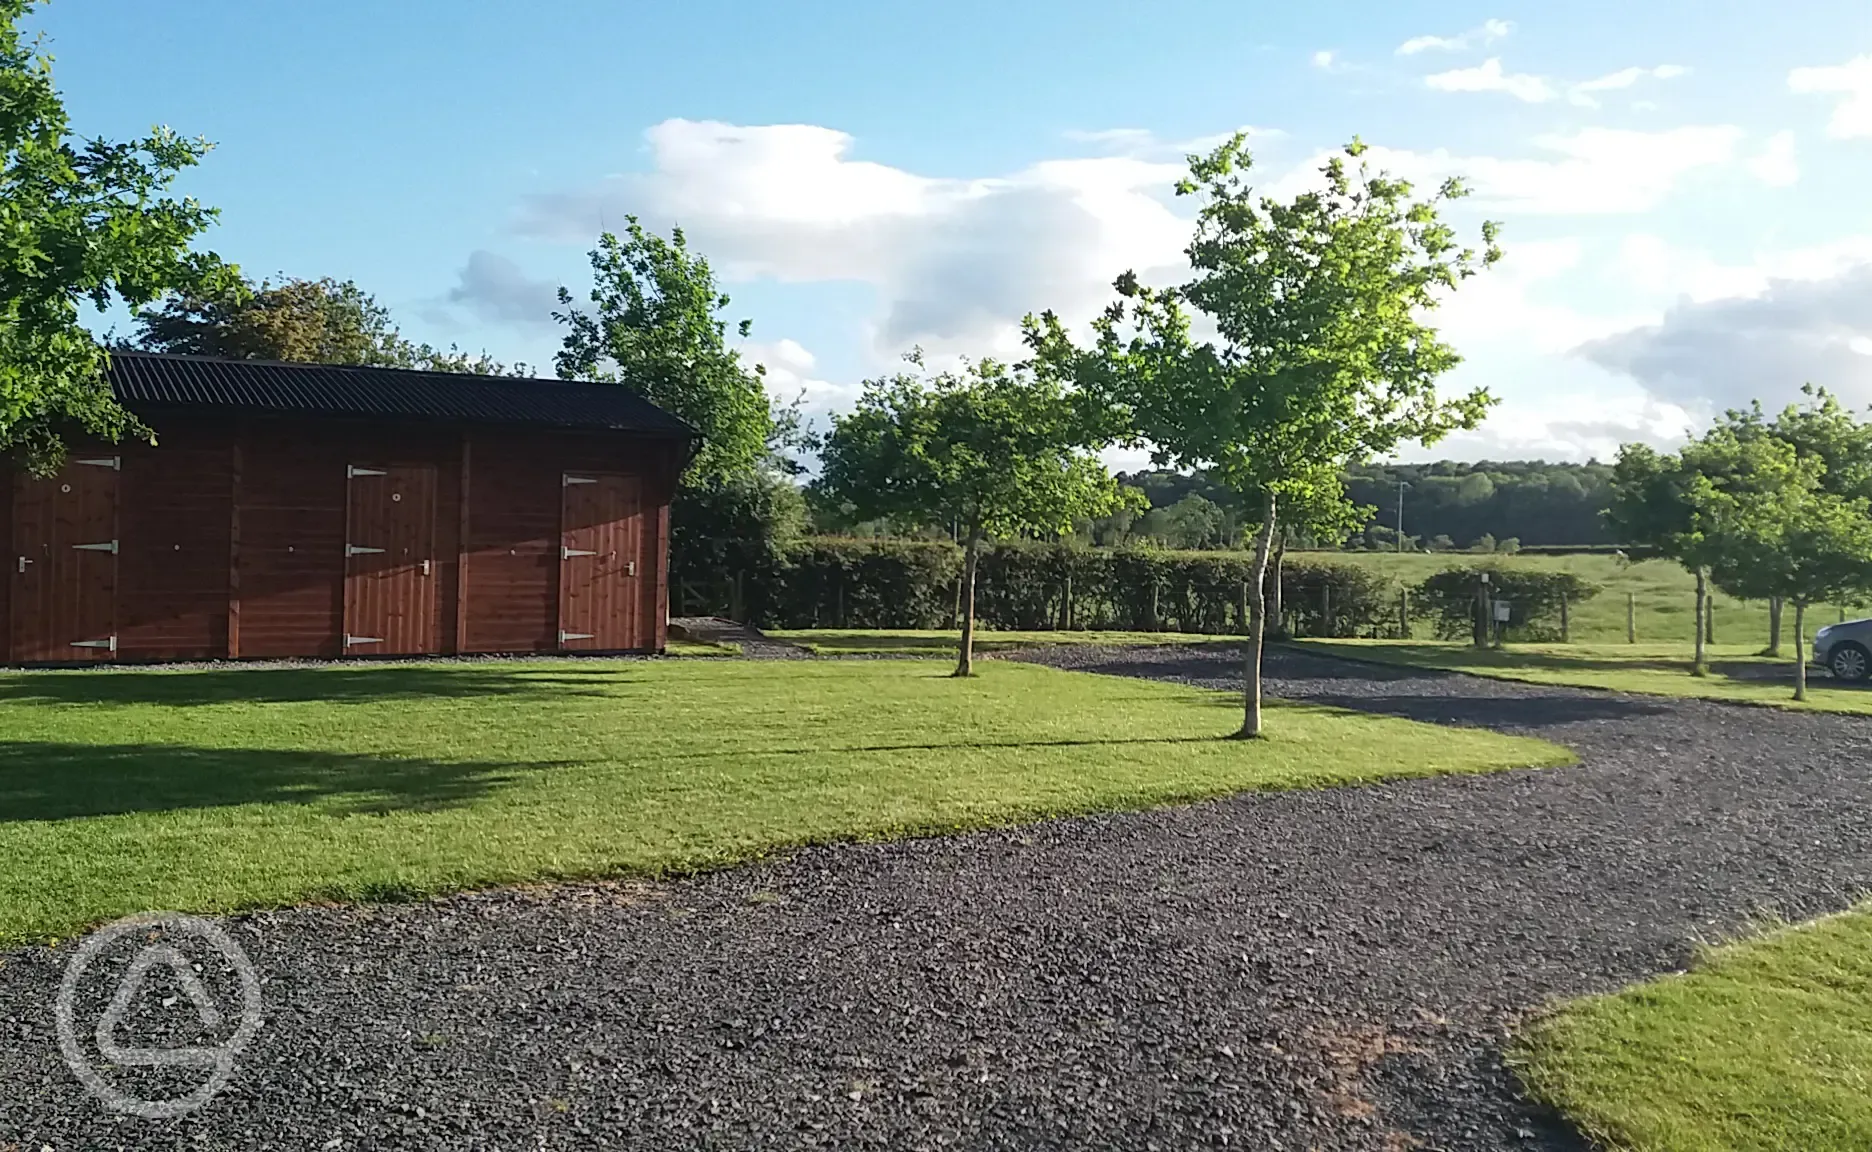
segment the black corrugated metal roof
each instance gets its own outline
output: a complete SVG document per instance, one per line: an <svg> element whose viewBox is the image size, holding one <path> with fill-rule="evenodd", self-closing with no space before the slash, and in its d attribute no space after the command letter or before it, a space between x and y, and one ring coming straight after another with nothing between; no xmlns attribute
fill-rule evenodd
<svg viewBox="0 0 1872 1152"><path fill-rule="evenodd" d="M108 375L118 400L133 410L144 404L208 406L271 412L373 417L398 417L467 422L640 432L671 437L693 437L694 428L621 385L367 367L232 360L113 350Z"/></svg>

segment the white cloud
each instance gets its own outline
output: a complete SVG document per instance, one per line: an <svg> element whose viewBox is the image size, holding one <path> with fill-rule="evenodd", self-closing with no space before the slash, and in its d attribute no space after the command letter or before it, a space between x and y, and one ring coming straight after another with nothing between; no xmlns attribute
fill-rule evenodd
<svg viewBox="0 0 1872 1152"><path fill-rule="evenodd" d="M785 338L772 342L743 341L738 347L744 363L758 363L766 368L765 381L770 396L783 403L792 403L797 397L808 411L826 411L844 408L859 394L860 385L835 383L815 376L816 357L796 341Z"/></svg>
<svg viewBox="0 0 1872 1152"><path fill-rule="evenodd" d="M1843 65L1796 68L1789 73L1788 81L1790 90L1799 94L1821 94L1836 95L1840 98L1827 127L1828 135L1837 138L1872 137L1872 53L1854 58Z"/></svg>
<svg viewBox="0 0 1872 1152"><path fill-rule="evenodd" d="M1471 204L1486 211L1540 215L1640 214L1657 206L1692 173L1733 162L1743 132L1734 126L1688 126L1653 132L1589 127L1571 134L1535 136L1533 145L1549 155L1541 158L1461 157L1442 150L1423 152L1371 147L1366 157L1374 169L1386 169L1423 187L1433 187L1449 176L1462 176L1472 190ZM1272 195L1289 196L1318 183L1317 169L1330 157L1323 153L1269 187Z"/></svg>
<svg viewBox="0 0 1872 1152"><path fill-rule="evenodd" d="M1544 78L1530 74L1506 73L1499 58L1489 58L1480 65L1433 74L1425 78L1424 84L1431 89L1450 92L1502 92L1528 103L1542 103L1553 99L1558 93L1552 84Z"/></svg>
<svg viewBox="0 0 1872 1152"><path fill-rule="evenodd" d="M456 286L445 296L449 303L465 306L480 319L519 326L555 327L557 323L551 314L558 306L557 295L558 285L551 281L530 278L510 259L485 250L472 252L465 267L459 272Z"/></svg>
<svg viewBox="0 0 1872 1152"><path fill-rule="evenodd" d="M1008 176L982 179L933 178L849 156L854 141L843 132L809 125L745 126L671 119L647 132L653 168L648 174L613 177L591 190L529 198L523 205L521 230L537 236L585 242L602 218L613 221L632 211L661 228L678 222L727 278L863 282L876 288L881 306L870 336L880 363L919 343L936 354L1006 355L1018 350L1017 318L1030 310L1055 309L1068 318L1088 318L1108 300L1112 277L1130 267L1149 277L1181 264L1191 225L1170 209L1168 192L1185 165L1119 156L1041 162Z"/></svg>
<svg viewBox="0 0 1872 1152"><path fill-rule="evenodd" d="M1479 26L1452 37L1429 35L1414 37L1399 45L1395 54L1407 56L1428 51L1462 51L1474 46L1486 46L1507 37L1514 28L1510 22L1498 19L1492 19Z"/></svg>
<svg viewBox="0 0 1872 1152"><path fill-rule="evenodd" d="M1642 79L1672 80L1687 75L1689 70L1682 66L1665 64L1650 68L1629 67L1592 79L1570 85L1567 90L1569 101L1581 107L1598 107L1598 102L1593 93L1629 89Z"/></svg>
<svg viewBox="0 0 1872 1152"><path fill-rule="evenodd" d="M1766 141L1761 152L1748 160L1748 167L1751 173L1764 183L1773 187L1788 187L1798 182L1800 174L1794 134L1785 130L1775 134Z"/></svg>
<svg viewBox="0 0 1872 1152"><path fill-rule="evenodd" d="M1324 70L1334 70L1336 63L1336 53L1331 50L1320 50L1312 53L1311 60L1314 67Z"/></svg>
<svg viewBox="0 0 1872 1152"><path fill-rule="evenodd" d="M1764 257L1748 268L1724 267L1699 256L1684 256L1652 239L1629 241L1621 260L1656 287L1688 281L1688 288L1658 321L1586 343L1578 351L1584 358L1635 380L1658 398L1711 412L1760 398L1771 407L1790 400L1803 382L1824 385L1855 406L1872 402L1872 360L1861 349L1872 344L1872 237L1854 237L1820 246Z"/></svg>

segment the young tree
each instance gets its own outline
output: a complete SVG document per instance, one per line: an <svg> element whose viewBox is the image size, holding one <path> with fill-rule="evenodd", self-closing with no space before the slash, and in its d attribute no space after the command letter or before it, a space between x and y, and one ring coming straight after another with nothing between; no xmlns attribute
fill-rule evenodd
<svg viewBox="0 0 1872 1152"><path fill-rule="evenodd" d="M404 339L387 309L351 280L287 278L276 284L267 280L257 285L240 278L208 290L186 288L168 293L157 305L137 311L138 346L147 351L226 358L419 369L486 375L527 375L529 366L518 364L511 369L485 354L469 355L453 347L445 351Z"/></svg>
<svg viewBox="0 0 1872 1152"><path fill-rule="evenodd" d="M1676 561L1695 576L1694 641L1692 675L1707 676L1707 632L1710 596L1710 565L1715 556L1714 545L1705 532L1706 521L1699 519L1693 493L1699 485L1699 468L1717 469L1720 461L1710 454L1662 454L1644 444L1623 444L1614 468L1610 503L1604 516L1622 544L1652 547L1661 556Z"/></svg>
<svg viewBox="0 0 1872 1152"><path fill-rule="evenodd" d="M1802 455L1794 443L1774 435L1755 435L1732 416L1730 424L1718 426L1685 450L1685 457L1713 465L1696 470L1688 492L1695 522L1700 529L1714 582L1730 594L1749 599L1781 598L1795 605L1795 700L1806 699L1805 610L1809 605L1872 591L1872 502L1864 496L1844 496L1826 490L1826 464L1820 455Z"/></svg>
<svg viewBox="0 0 1872 1152"><path fill-rule="evenodd" d="M80 321L81 301L103 310L118 299L135 308L178 286L218 284L228 272L213 253L190 252L189 244L212 223L214 212L193 201L165 195L179 172L198 163L210 148L205 141L184 139L164 127L128 144L74 139L46 57L26 40L19 25L36 0L0 0L0 185L6 190L0 198L0 446L37 473L55 470L65 454L61 429L74 427L107 440L148 432L115 403L103 374L108 354Z"/></svg>
<svg viewBox="0 0 1872 1152"><path fill-rule="evenodd" d="M836 419L823 447L819 491L863 519L883 518L916 524L953 523L960 525L964 554L962 625L956 676L972 675L976 572L982 544L1026 532L1057 535L1070 532L1078 519L1104 515L1123 504L1143 505L1141 493L1119 487L1095 454L1102 440L1080 403L1051 375L985 360L929 378L910 372L868 382L855 411Z"/></svg>
<svg viewBox="0 0 1872 1152"><path fill-rule="evenodd" d="M706 483L752 472L769 459L775 415L764 387L764 366L747 366L727 343L728 323L719 316L731 301L718 291L708 260L689 252L683 232L676 228L668 240L643 228L635 217L628 217L624 237L606 231L590 255L594 278L590 312L577 310L571 292L560 288L561 311L553 315L568 328L556 362L560 377L618 382L694 425L703 437L699 453L686 474L686 483ZM735 330L746 338L752 321L742 320Z"/></svg>
<svg viewBox="0 0 1872 1152"><path fill-rule="evenodd" d="M1029 321L1027 334L1038 358L1072 374L1087 392L1107 399L1163 464L1207 468L1236 491L1259 495L1242 736L1262 733L1260 667L1266 627L1263 588L1283 503L1312 504L1342 489L1342 470L1410 441L1433 442L1451 430L1476 426L1493 401L1482 389L1452 400L1440 398L1434 382L1460 359L1424 320L1446 292L1499 257L1494 223L1482 225L1483 252L1462 248L1438 208L1464 195L1462 183L1451 179L1429 200L1413 201L1411 184L1369 170L1357 139L1323 168L1323 186L1284 203L1254 193L1247 180L1251 160L1240 135L1192 164L1177 192L1203 198L1188 256L1196 275L1181 287L1152 290L1127 271L1115 284L1121 298L1097 320L1095 348L1077 350L1053 314ZM1218 338L1197 340L1185 305L1210 319Z"/></svg>

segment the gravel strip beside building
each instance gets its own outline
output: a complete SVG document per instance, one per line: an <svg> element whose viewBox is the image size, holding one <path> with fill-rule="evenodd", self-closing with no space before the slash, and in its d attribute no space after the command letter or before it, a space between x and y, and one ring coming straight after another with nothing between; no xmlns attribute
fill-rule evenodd
<svg viewBox="0 0 1872 1152"><path fill-rule="evenodd" d="M1115 1148L1574 1149L1566 1128L1519 1101L1497 1055L1513 1019L1550 997L1602 989L1682 965L1698 938L1720 938L1762 910L1800 917L1843 906L1872 880L1872 721L1373 669L1291 652L1270 654L1271 691L1349 706L1539 734L1579 749L1575 768L1234 799L959 837L811 850L781 862L670 883L481 894L409 906L295 910L228 921L264 976L268 1020L226 1094L196 1115L159 1123L101 1113L58 1059L50 1009L69 947L13 953L0 966L0 1140L32 1148ZM1233 658L1215 651L1073 649L1037 657L1090 670L1234 687Z"/></svg>

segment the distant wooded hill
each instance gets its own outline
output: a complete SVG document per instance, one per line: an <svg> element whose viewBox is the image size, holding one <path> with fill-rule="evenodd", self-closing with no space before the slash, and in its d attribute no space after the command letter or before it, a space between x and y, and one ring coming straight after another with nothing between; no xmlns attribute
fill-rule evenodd
<svg viewBox="0 0 1872 1152"><path fill-rule="evenodd" d="M1583 547L1616 545L1600 514L1609 504L1610 465L1520 461L1444 462L1427 465L1363 465L1347 473L1347 490L1353 501L1375 510L1361 532L1345 542L1309 542L1323 546L1395 548L1400 480L1403 484L1404 529L1409 547L1443 550L1475 549L1492 551L1500 547ZM1121 481L1146 493L1151 509L1140 514L1124 513L1087 526L1094 542L1111 546L1145 538L1176 548L1217 548L1241 545L1245 520L1234 496L1204 475L1148 471L1121 475Z"/></svg>

